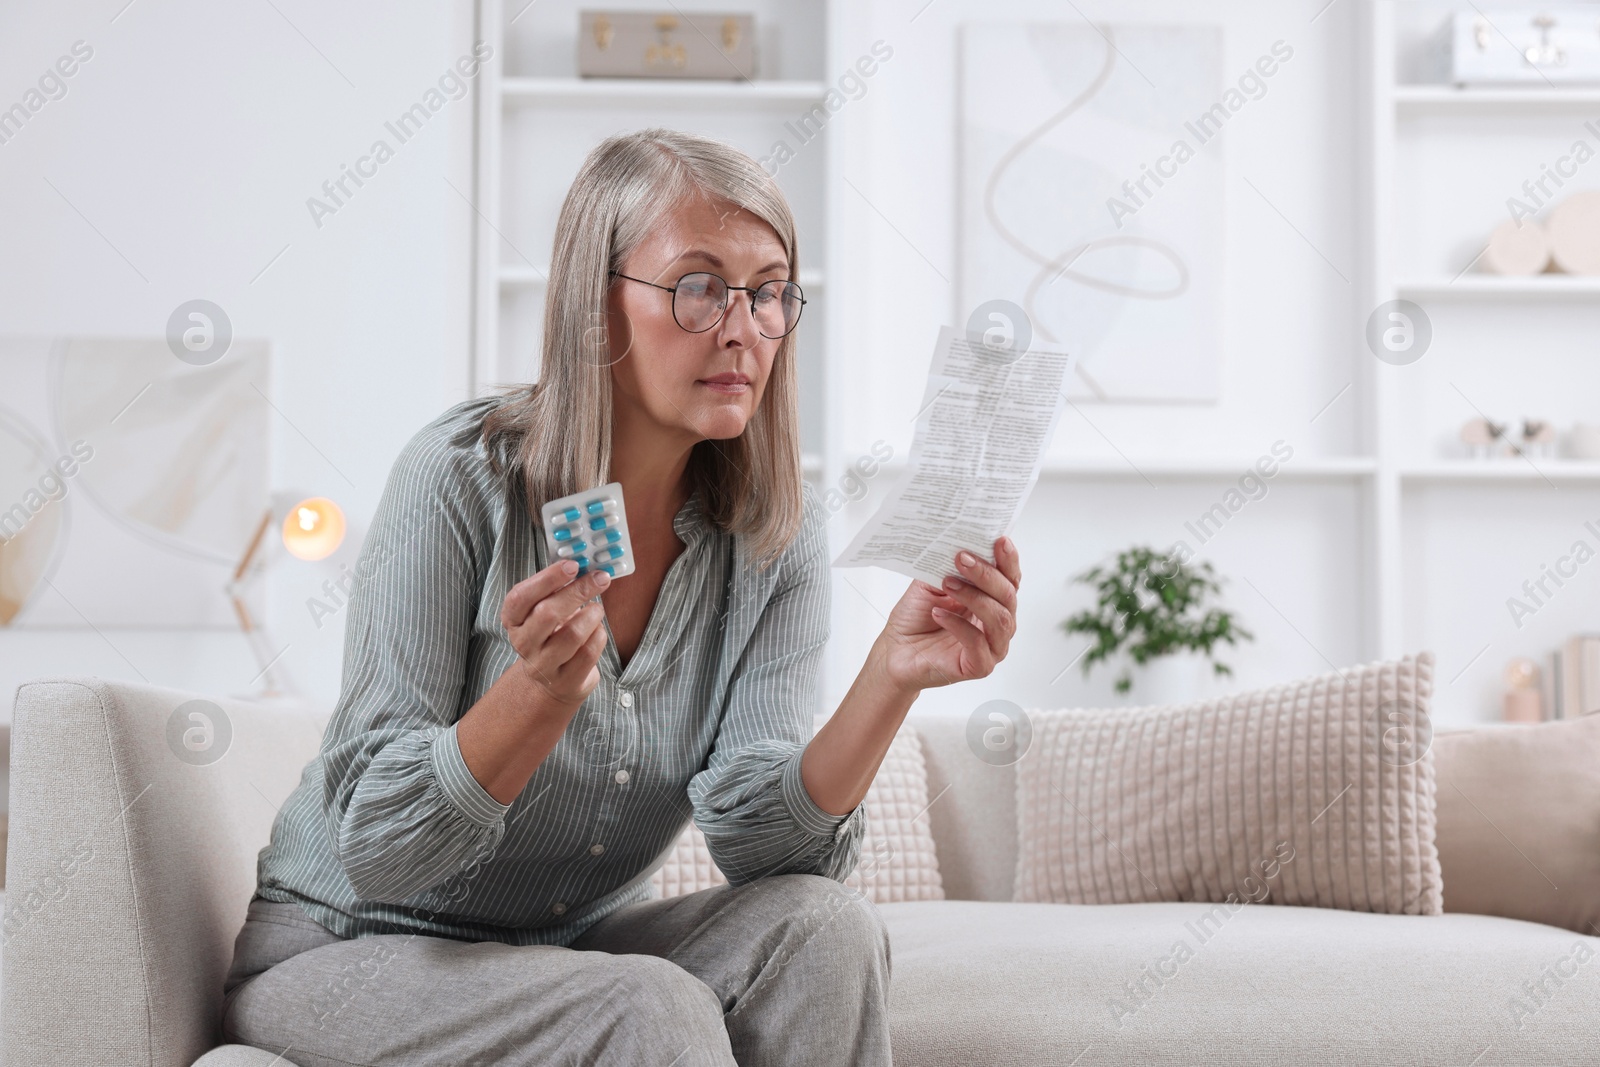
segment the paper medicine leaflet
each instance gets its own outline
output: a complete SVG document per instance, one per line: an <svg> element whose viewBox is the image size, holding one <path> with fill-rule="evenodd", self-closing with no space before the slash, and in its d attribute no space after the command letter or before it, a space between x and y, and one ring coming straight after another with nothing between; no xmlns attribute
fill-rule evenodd
<svg viewBox="0 0 1600 1067"><path fill-rule="evenodd" d="M956 574L955 555L961 548L993 563L993 542L1011 529L1039 475L1042 458L1065 406L1062 384L1075 359L1059 347L1034 341L1020 357L1014 350L990 347L947 325L939 333L930 374L917 419L907 471L881 507L834 562L834 566L878 566L938 585L946 575Z"/></svg>

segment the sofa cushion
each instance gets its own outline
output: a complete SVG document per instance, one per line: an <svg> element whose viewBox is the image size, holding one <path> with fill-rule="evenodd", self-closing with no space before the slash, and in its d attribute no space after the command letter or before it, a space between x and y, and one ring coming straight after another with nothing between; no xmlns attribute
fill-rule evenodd
<svg viewBox="0 0 1600 1067"><path fill-rule="evenodd" d="M1033 745L1018 764L1018 853L1016 900L1088 904L1243 900L1409 914L1441 913L1441 877L1435 843L1434 765L1428 743L1433 657L1427 652L1203 702L1176 706L1032 712Z"/></svg>
<svg viewBox="0 0 1600 1067"><path fill-rule="evenodd" d="M947 899L1004 901L1012 898L1016 858L1015 764L976 758L969 735L970 714L933 713L919 716L914 709L908 720L916 724L927 770L929 803L928 818L935 846L943 890Z"/></svg>
<svg viewBox="0 0 1600 1067"><path fill-rule="evenodd" d="M895 1067L1034 1067L1038 1065L1347 1063L1367 1065L1472 1064L1476 1065L1593 1063L1600 978L1600 941L1548 926L1479 915L1405 916L1295 907L1174 903L1089 906L948 900L881 906L892 944L890 1008Z"/></svg>
<svg viewBox="0 0 1600 1067"><path fill-rule="evenodd" d="M945 899L928 815L929 801L926 769L919 735L911 724L903 722L884 757L863 802L867 817L857 865L844 882L876 903ZM713 860L703 833L690 821L661 867L652 876L653 892L660 898L695 892L727 881ZM823 720L818 719L813 728L820 728Z"/></svg>
<svg viewBox="0 0 1600 1067"><path fill-rule="evenodd" d="M1491 725L1436 734L1434 744L1438 784L1438 850L1444 881L1443 910L1521 918L1600 936L1600 714L1532 725Z"/></svg>

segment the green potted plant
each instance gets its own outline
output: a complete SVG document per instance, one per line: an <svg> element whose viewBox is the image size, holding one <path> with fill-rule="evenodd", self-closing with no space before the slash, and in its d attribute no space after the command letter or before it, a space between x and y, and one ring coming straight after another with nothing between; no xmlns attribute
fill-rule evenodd
<svg viewBox="0 0 1600 1067"><path fill-rule="evenodd" d="M1093 666L1121 653L1127 660L1113 687L1120 695L1130 692L1134 670L1161 658L1186 653L1198 654L1211 662L1213 675L1232 676L1231 667L1215 658L1214 651L1218 643L1236 644L1240 639L1253 640L1253 635L1242 627L1231 612L1209 605L1222 588L1209 561L1192 564L1139 545L1118 553L1113 566L1095 565L1072 579L1092 586L1097 596L1094 607L1078 612L1059 624L1064 632L1088 636L1093 641L1081 664L1086 677Z"/></svg>

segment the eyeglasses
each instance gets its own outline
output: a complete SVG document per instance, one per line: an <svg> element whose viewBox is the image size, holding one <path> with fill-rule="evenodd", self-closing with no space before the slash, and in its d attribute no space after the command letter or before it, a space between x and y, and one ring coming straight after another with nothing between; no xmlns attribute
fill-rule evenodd
<svg viewBox="0 0 1600 1067"><path fill-rule="evenodd" d="M798 322L805 303L801 287L792 281L773 279L753 288L730 286L720 276L707 272L696 272L683 275L673 287L662 286L612 270L608 274L653 286L673 294L672 308L675 321L683 329L692 333L704 332L719 324L728 308L730 289L750 293L752 314L761 335L769 339L781 338L791 331Z"/></svg>

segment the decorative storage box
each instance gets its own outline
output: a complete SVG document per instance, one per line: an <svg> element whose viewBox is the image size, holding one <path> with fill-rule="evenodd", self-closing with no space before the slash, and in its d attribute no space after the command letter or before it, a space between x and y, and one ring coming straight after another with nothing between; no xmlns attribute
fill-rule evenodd
<svg viewBox="0 0 1600 1067"><path fill-rule="evenodd" d="M578 70L580 76L746 80L755 77L754 18L748 14L616 12L580 10Z"/></svg>
<svg viewBox="0 0 1600 1067"><path fill-rule="evenodd" d="M1534 84L1600 82L1600 7L1565 6L1546 8L1496 8L1456 11L1449 25L1449 68L1451 80L1458 84L1485 83Z"/></svg>

